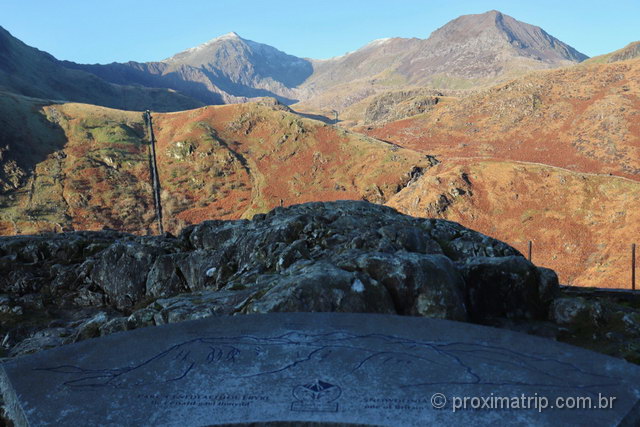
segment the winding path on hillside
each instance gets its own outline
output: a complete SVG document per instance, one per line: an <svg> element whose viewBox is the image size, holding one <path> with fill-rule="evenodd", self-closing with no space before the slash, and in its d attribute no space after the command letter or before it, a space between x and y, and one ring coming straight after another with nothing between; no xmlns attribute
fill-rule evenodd
<svg viewBox="0 0 640 427"><path fill-rule="evenodd" d="M598 176L619 179L631 182L636 184L640 184L640 178L637 180L614 174L604 173L584 172L547 164L536 162L530 162L526 161L505 159L487 156L472 156L468 157L460 156L455 156L453 157L448 157L442 160L444 164L448 160L471 160L490 161L511 163L518 164L525 166L539 166L568 172L574 174L592 176Z"/></svg>

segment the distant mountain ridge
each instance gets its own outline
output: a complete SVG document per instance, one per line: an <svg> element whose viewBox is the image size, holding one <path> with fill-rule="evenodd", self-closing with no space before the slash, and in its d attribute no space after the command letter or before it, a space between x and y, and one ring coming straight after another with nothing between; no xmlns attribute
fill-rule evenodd
<svg viewBox="0 0 640 427"><path fill-rule="evenodd" d="M357 62L357 78L376 75L383 71L392 72L400 76L410 83L429 83L437 73L444 73L461 78L480 78L500 74L506 62L516 57L537 62L531 68L549 68L583 61L588 57L548 34L538 27L518 21L497 11L492 11L479 15L464 15L450 22L435 31L426 39L412 39L394 38L375 41L352 53L339 58L318 62L314 74L310 80L314 81L331 80L335 83L336 69L341 71L340 75L347 75ZM332 75L328 79L325 74Z"/></svg>
<svg viewBox="0 0 640 427"><path fill-rule="evenodd" d="M167 111L196 108L204 103L159 86L154 88L137 86L131 86L130 82L124 80L119 84L110 83L91 73L67 67L63 62L58 60L51 55L29 46L14 37L0 26L0 87L17 94L46 99L63 100L97 104L114 108L136 110L151 108L157 111Z"/></svg>
<svg viewBox="0 0 640 427"><path fill-rule="evenodd" d="M273 47L245 39L233 32L221 36L160 61L143 63L135 62L90 65L58 60L33 48L24 47L48 56L48 60L56 66L55 75L65 75L64 81L72 81L83 72L81 80L86 80L88 75L96 76L91 86L97 86L97 92L115 91L107 84L131 87L128 91L163 90L166 97L184 96L180 103L175 99L166 100L160 109L167 111L183 108L185 104L191 104L189 108L204 104L219 104L243 102L250 98L271 96L288 105L302 100L313 107L341 109L368 96L382 91L422 86L437 88L460 89L489 85L533 70L571 65L588 57L537 27L518 21L497 11L482 14L461 16L433 32L428 39L410 38L392 38L376 40L353 52L327 60L304 59L287 54ZM29 91L26 84L16 84L16 75L37 76L37 70L17 64L14 71L8 70L12 64L6 53L0 57L0 72L4 65L5 78L0 77L0 84L8 90L24 95L44 97L58 94L57 90ZM115 101L106 100L103 93L81 95L68 88L60 93L64 99L113 106ZM120 102L118 108L139 108L138 104L124 105ZM33 84L44 79L36 77L26 79Z"/></svg>
<svg viewBox="0 0 640 427"><path fill-rule="evenodd" d="M311 63L306 60L287 54L267 45L244 39L232 32L213 39L207 42L174 55L162 61L143 63L136 62L88 65L65 62L68 67L93 73L110 82L120 84L133 83L149 87L164 87L179 91L206 104L220 104L242 102L250 98L272 96L286 103L293 103L295 95L294 88L302 83L313 71Z"/></svg>
<svg viewBox="0 0 640 427"><path fill-rule="evenodd" d="M538 27L518 21L497 11L492 11L482 14L461 16L433 32L428 39L406 38L382 39L344 56L324 61L314 61L314 73L302 86L320 97L304 102L311 109L329 107L340 110L371 95L384 91L420 86L426 86L438 89L465 89L496 84L534 70L560 67L574 64L589 58L570 46L553 37Z"/></svg>

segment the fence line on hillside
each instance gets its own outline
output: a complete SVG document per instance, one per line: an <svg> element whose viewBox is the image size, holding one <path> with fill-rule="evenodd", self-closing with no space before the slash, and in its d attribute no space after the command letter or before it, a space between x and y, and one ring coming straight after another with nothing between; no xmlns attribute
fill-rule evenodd
<svg viewBox="0 0 640 427"><path fill-rule="evenodd" d="M157 159L155 145L156 141L154 135L152 118L150 110L146 110L143 115L143 117L147 126L150 149L149 154L149 163L151 171L151 176L154 200L155 211L159 234L164 234L163 226L161 192L157 163Z"/></svg>
<svg viewBox="0 0 640 427"><path fill-rule="evenodd" d="M631 247L632 249L631 253L632 253L631 257L632 263L632 290L636 290L636 245L634 242Z"/></svg>

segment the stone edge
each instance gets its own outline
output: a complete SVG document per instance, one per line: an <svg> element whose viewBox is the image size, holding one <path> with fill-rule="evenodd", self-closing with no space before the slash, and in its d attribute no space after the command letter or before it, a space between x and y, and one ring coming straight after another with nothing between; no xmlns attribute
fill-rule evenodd
<svg viewBox="0 0 640 427"><path fill-rule="evenodd" d="M638 399L635 404L623 418L619 424L619 427L631 427L640 425L640 399Z"/></svg>
<svg viewBox="0 0 640 427"><path fill-rule="evenodd" d="M6 362L0 364L0 391L4 399L4 405L7 417L18 427L25 426L29 426L23 409L19 403L15 390L14 390L3 366Z"/></svg>

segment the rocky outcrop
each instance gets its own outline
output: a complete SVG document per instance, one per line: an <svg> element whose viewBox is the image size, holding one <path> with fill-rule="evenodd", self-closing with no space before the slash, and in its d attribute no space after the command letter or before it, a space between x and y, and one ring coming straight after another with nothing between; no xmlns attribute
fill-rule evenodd
<svg viewBox="0 0 640 427"><path fill-rule="evenodd" d="M418 219L402 215L390 208L363 202L344 201L331 203L314 203L276 209L267 214L256 215L252 221L209 221L185 228L179 236L141 237L115 232L78 232L53 235L9 237L0 241L0 291L6 324L16 326L26 319L32 318L32 325L4 329L4 345L12 355L114 331L222 314L257 313L280 311L331 311L392 313L478 321L498 316L526 319L544 317L544 303L540 298L541 273L514 249L503 243L444 220ZM44 317L37 323L35 313Z"/></svg>
<svg viewBox="0 0 640 427"><path fill-rule="evenodd" d="M171 235L142 237L111 231L8 237L0 239L0 316L2 322L0 342L9 357L119 331L219 315L295 311L368 312L422 316L490 324L507 323L525 325L549 321L549 311L558 331L579 316L558 298L558 279L552 271L534 266L515 249L499 241L446 220L412 218L390 208L365 202L342 201L297 205L254 216L253 220L209 221L185 228L178 237Z"/></svg>
<svg viewBox="0 0 640 427"><path fill-rule="evenodd" d="M437 91L428 89L417 89L411 90L388 92L384 93L373 98L368 104L364 114L364 124L369 124L380 123L398 120L411 116L426 112L438 103L443 94Z"/></svg>
<svg viewBox="0 0 640 427"><path fill-rule="evenodd" d="M562 292L560 297L556 298L551 304L549 316L552 321L559 326L558 338L569 343L608 353L613 353L634 363L640 363L640 295L588 289L567 289Z"/></svg>
<svg viewBox="0 0 640 427"><path fill-rule="evenodd" d="M631 43L624 48L611 54L607 61L609 63L627 60L636 58L640 56L640 42L636 41Z"/></svg>

